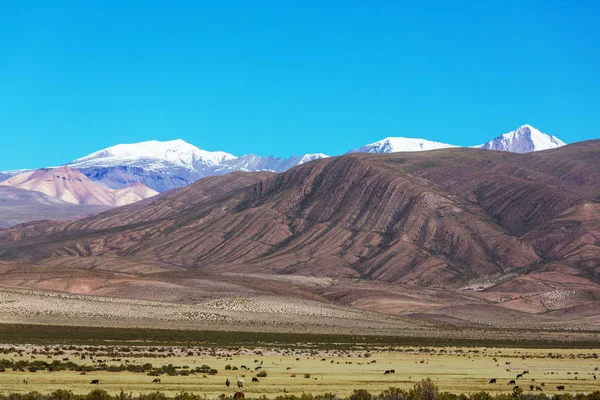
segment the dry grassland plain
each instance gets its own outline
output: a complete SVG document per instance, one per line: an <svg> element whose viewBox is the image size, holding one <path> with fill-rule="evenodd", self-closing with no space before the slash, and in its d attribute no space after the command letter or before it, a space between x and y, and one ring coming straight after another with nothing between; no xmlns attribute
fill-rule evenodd
<svg viewBox="0 0 600 400"><path fill-rule="evenodd" d="M366 389L374 394L393 386L407 390L422 379L430 377L441 391L467 394L482 391L493 393L513 393L509 382L525 370L530 371L516 382L526 392L530 392L530 385L541 387L546 394L558 392L556 386L564 384L566 393L587 393L600 389L600 381L593 377L599 374L600 361L594 349L541 349L450 347L396 347L372 352L348 350L300 350L290 347L278 349L264 348L212 349L187 347L168 348L154 356L141 356L147 349L138 348L139 354L117 352L109 356L96 355L94 360L103 359L107 366L125 363L139 365L150 363L155 367L171 364L181 371L207 365L219 371L215 375L199 373L187 376L160 375L161 383L151 383L155 377L146 373L90 371L83 375L77 371L13 371L10 367L0 374L1 393L38 391L48 393L57 389L67 389L80 394L87 393L96 386L113 394L123 391L138 394L159 391L171 396L184 391L215 398L221 394L232 395L237 391L236 377L244 377L246 395L251 397L309 393L316 394L333 393L345 397L355 389ZM38 360L50 362L68 357L73 362L91 367L100 365L88 357L81 359L81 352L66 350L64 354L50 356L30 353L35 349L44 350L39 346L17 346L21 353L10 352L0 355L0 359L33 361ZM258 383L252 381L259 371L254 369L261 364L267 376L258 378ZM497 384L489 384L491 378L497 378ZM98 385L91 385L91 380L99 379ZM232 383L229 389L225 384L226 378ZM385 374L385 370L395 370L394 374ZM239 370L243 364L250 370ZM236 369L225 369L228 365Z"/></svg>

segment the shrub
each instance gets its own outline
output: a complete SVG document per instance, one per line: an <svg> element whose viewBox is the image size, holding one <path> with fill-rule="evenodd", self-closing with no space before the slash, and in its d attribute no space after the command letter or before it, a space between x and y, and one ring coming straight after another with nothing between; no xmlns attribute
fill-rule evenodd
<svg viewBox="0 0 600 400"><path fill-rule="evenodd" d="M304 376L304 378L308 378L307 379L311 377L312 376L308 373L305 373Z"/></svg>
<svg viewBox="0 0 600 400"><path fill-rule="evenodd" d="M259 374L258 372L256 376L259 377L267 377L268 374L266 373L268 372L263 370L259 372Z"/></svg>
<svg viewBox="0 0 600 400"><path fill-rule="evenodd" d="M231 370L232 368L233 367L229 364L228 364L223 368L226 370Z"/></svg>
<svg viewBox="0 0 600 400"><path fill-rule="evenodd" d="M363 389L355 389L353 393L349 396L349 400L373 400L373 397L367 390Z"/></svg>
<svg viewBox="0 0 600 400"><path fill-rule="evenodd" d="M168 400L167 396L163 393L158 392L154 392L152 393L144 394L140 394L138 399L141 400Z"/></svg>
<svg viewBox="0 0 600 400"><path fill-rule="evenodd" d="M492 400L492 396L488 393L484 391L482 391L472 395L471 400Z"/></svg>
<svg viewBox="0 0 600 400"><path fill-rule="evenodd" d="M52 392L48 395L48 400L71 400L75 397L71 391L62 389L59 389Z"/></svg>
<svg viewBox="0 0 600 400"><path fill-rule="evenodd" d="M99 389L95 389L85 396L85 400L112 400L112 396L109 395L105 390Z"/></svg>
<svg viewBox="0 0 600 400"><path fill-rule="evenodd" d="M414 388L409 391L409 397L413 400L437 400L439 396L439 392L437 386L436 387L429 377L416 384L415 384Z"/></svg>
<svg viewBox="0 0 600 400"><path fill-rule="evenodd" d="M394 387L390 387L389 389L382 391L378 397L379 400L406 400L407 398L407 393L399 388Z"/></svg>
<svg viewBox="0 0 600 400"><path fill-rule="evenodd" d="M132 400L132 393L126 394L122 389L121 392L117 395L115 397L116 400Z"/></svg>

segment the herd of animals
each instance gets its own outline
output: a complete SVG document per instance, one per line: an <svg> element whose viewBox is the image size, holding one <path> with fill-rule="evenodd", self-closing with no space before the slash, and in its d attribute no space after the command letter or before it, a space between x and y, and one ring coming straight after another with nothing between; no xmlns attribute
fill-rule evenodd
<svg viewBox="0 0 600 400"><path fill-rule="evenodd" d="M236 385L239 390L233 395L234 400L242 400L246 397L242 391L245 387L245 382L244 377L236 376ZM517 384L518 380L529 374L529 370L524 370L524 371L516 375L515 379L510 379L507 386L513 386L514 391L521 389ZM538 385L540 386L531 384L528 388L532 391L543 391L546 383L542 382ZM395 369L384 370L384 375L395 374ZM556 385L556 389L559 391L565 391L565 385ZM161 379L155 377L152 381L153 384L161 384ZM250 371L250 368L242 364L239 369L245 371ZM492 384L497 384L499 379L493 378L487 383ZM262 360L260 364L253 369L256 371L262 370ZM101 382L98 379L94 379L89 383L97 385ZM258 377L252 377L252 383L260 383ZM227 377L225 384L228 389L231 385L231 382ZM24 385L29 383L29 378L23 380ZM293 368L290 364L285 369L289 370ZM597 379L596 373L593 373L593 380ZM62 360L64 361L68 361L68 357ZM510 362L506 362L506 365L510 365ZM596 367L594 371L598 371L598 367ZM374 359L371 363L376 363ZM299 361L298 357L295 361ZM325 359L320 360L325 362ZM536 381L533 378L532 381ZM288 392L285 389L284 392Z"/></svg>

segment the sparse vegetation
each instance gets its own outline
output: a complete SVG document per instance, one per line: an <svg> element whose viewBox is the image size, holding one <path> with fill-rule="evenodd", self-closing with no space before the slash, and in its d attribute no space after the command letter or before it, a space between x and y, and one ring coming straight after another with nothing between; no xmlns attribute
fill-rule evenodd
<svg viewBox="0 0 600 400"><path fill-rule="evenodd" d="M347 397L341 397L333 393L327 393L320 395L315 395L308 393L304 393L300 396L287 394L274 397L274 400L404 400L509 400L515 399L526 400L600 400L600 390L588 394L578 393L573 395L566 393L559 396L548 396L544 394L523 394L522 390L514 390L512 395L505 394L493 395L486 392L479 392L469 396L462 394L457 395L439 391L429 378L417 383L411 390L406 391L392 386L376 395L364 389L356 389ZM78 395L69 390L59 389L47 394L36 392L0 394L0 400L205 400L206 396L183 391L172 397L158 391L135 396L130 393L121 392L115 395L110 395L107 391L100 389L91 390L88 394ZM233 399L231 395L222 394L217 397L221 400ZM258 397L249 396L245 398L251 400L255 399L264 400L268 398L264 396Z"/></svg>

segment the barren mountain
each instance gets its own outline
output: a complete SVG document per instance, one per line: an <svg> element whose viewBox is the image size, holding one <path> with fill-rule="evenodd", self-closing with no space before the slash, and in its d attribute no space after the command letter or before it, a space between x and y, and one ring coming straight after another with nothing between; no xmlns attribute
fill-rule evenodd
<svg viewBox="0 0 600 400"><path fill-rule="evenodd" d="M309 162L282 173L237 173L203 179L187 187L75 222L37 224L6 230L0 236L0 260L11 263L61 266L45 269L56 286L60 280L57 271L77 269L84 280L89 268L123 274L132 268L145 274L141 281L128 277L142 286L150 278L193 287L200 277L211 282L233 281L254 291L331 301L364 309L443 321L468 321L494 325L499 317L506 324L553 324L565 317L540 313L577 310L597 329L600 287L600 141L589 141L541 152L522 154L458 148L423 152L387 154L354 154ZM26 281L20 269L10 281L13 286ZM540 314L539 319L515 318L515 312ZM331 280L325 285L314 285L307 277ZM158 296L160 292L140 289L139 296ZM114 289L114 294L131 295L131 291Z"/></svg>
<svg viewBox="0 0 600 400"><path fill-rule="evenodd" d="M41 220L58 220L73 219L79 217L83 217L104 211L110 208L105 206L95 206L75 205L45 194L40 192L15 188L7 186L0 186L0 228L8 227L26 222Z"/></svg>
<svg viewBox="0 0 600 400"><path fill-rule="evenodd" d="M157 194L155 191L139 184L117 191L104 188L89 179L80 172L68 167L62 167L53 169L43 169L21 173L11 177L4 181L0 182L0 186L6 186L39 192L56 198L68 203L83 205L114 206L129 204Z"/></svg>

